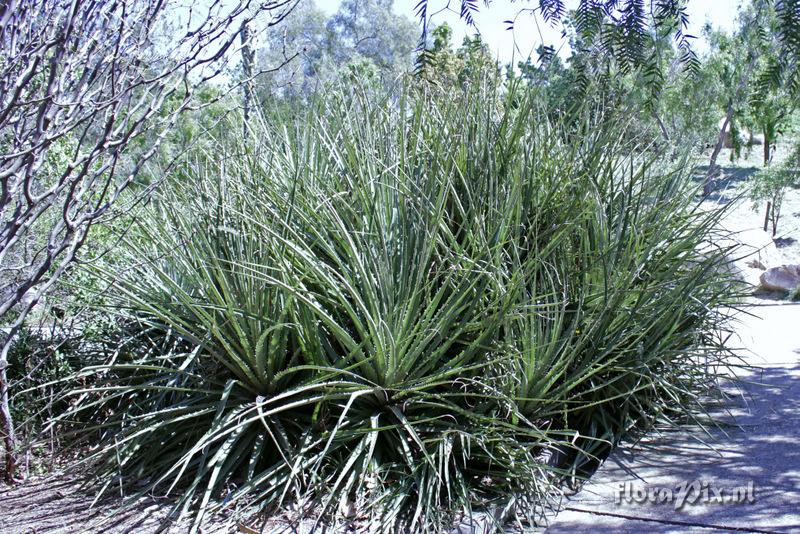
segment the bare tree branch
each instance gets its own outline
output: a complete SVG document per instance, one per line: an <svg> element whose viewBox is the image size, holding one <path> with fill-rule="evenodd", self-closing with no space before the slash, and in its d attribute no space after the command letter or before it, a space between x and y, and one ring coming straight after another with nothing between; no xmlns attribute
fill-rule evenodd
<svg viewBox="0 0 800 534"><path fill-rule="evenodd" d="M30 311L74 260L93 226L133 184L146 162L154 157L182 112L198 107L193 94L201 84L220 75L229 63L239 29L263 14L269 15L268 27L279 23L300 0L238 0L233 4L219 0L182 7L165 0L0 0L0 265L10 273L0 280L0 315L10 328L0 351L0 432L6 448L5 477L13 481L15 438L8 402L7 353ZM159 24L167 20L178 21L178 28L166 38L159 34ZM21 250L28 250L33 242L35 251L20 262ZM137 149L138 140L147 136L147 147Z"/></svg>

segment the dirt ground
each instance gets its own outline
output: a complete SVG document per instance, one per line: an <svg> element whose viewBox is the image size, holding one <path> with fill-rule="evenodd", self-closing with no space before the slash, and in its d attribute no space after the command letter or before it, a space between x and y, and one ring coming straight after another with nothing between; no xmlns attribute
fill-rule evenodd
<svg viewBox="0 0 800 534"><path fill-rule="evenodd" d="M170 509L163 500L149 499L140 501L133 507L110 516L119 503L112 500L101 501L94 506L90 488L82 488L80 481L76 476L62 473L56 473L49 476L31 478L14 487L0 486L0 534L49 534L98 533L102 532L147 534L158 532ZM219 519L204 526L202 533L218 533L242 531L235 524ZM186 533L191 524L184 522L170 527L162 532Z"/></svg>
<svg viewBox="0 0 800 534"><path fill-rule="evenodd" d="M776 236L772 236L770 225L769 231L763 231L766 203L754 204L748 194L748 179L762 167L761 147L755 146L749 154L745 151L742 159L730 163L730 150L722 150L717 162L722 168L722 173L715 182L715 190L704 203L709 208L727 205L728 209L722 221L724 229L733 233L732 240L739 245L738 253L734 255L734 264L743 279L754 286L758 286L760 276L766 268L792 264L800 264L800 189L788 188L783 201ZM787 156L789 142L778 146L773 162L778 163ZM782 298L779 294L761 294L767 298Z"/></svg>

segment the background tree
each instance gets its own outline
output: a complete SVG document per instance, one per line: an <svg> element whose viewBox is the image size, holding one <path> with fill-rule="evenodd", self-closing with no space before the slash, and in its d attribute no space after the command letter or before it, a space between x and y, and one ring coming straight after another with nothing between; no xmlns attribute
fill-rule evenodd
<svg viewBox="0 0 800 534"><path fill-rule="evenodd" d="M280 32L268 33L262 47L257 51L259 64L267 66L282 62L296 53L299 59L287 68L261 78L258 84L258 90L262 104L274 106L276 99L295 106L343 76L348 76L355 70L373 74L383 84L389 84L413 65L417 28L412 20L393 11L393 0L344 1L332 16L328 17L311 0L299 5L284 22Z"/></svg>
<svg viewBox="0 0 800 534"><path fill-rule="evenodd" d="M623 71L644 67L651 63L651 56L645 52L651 48L648 44L651 39L650 28L673 35L680 51L683 63L690 69L696 69L700 63L690 45L691 36L684 33L688 23L688 17L683 0L609 0L581 1L575 11L570 15L563 0L539 0L527 2L531 7L520 7L521 11L530 11L538 13L546 23L559 24L569 18L577 35L586 42L598 42L604 52L614 58ZM429 31L434 27L431 20L435 15L428 0L420 0L415 8L421 25L420 49L424 49ZM481 7L477 0L459 0L459 15L470 25L474 25L474 16ZM507 21L509 30L513 29L514 21ZM490 9L490 2L484 0L483 5ZM652 78L651 83L657 83L657 78Z"/></svg>
<svg viewBox="0 0 800 534"><path fill-rule="evenodd" d="M452 40L452 28L445 23L432 30L432 41L425 51L424 65L419 67L417 73L421 78L438 85L445 91L458 87L465 89L471 84L477 82L488 82L498 87L502 82L500 66L479 34L471 36L465 36L460 47L454 50Z"/></svg>
<svg viewBox="0 0 800 534"><path fill-rule="evenodd" d="M416 28L413 22L404 16L396 15L393 10L393 0L343 0L339 9L328 21L328 52L335 64L345 64L357 58L364 58L374 64L386 77L392 77L406 71L411 64L413 56Z"/></svg>
<svg viewBox="0 0 800 534"><path fill-rule="evenodd" d="M737 143L738 120L747 102L755 70L762 53L759 43L762 37L761 29L768 15L767 4L757 0L739 15L739 27L733 35L717 32L709 31L708 36L712 51L707 60L707 68L722 87L716 102L724 114L719 128L719 132L710 157L705 179L704 194L710 193L713 179L719 172L717 159L727 140L731 140L733 144Z"/></svg>
<svg viewBox="0 0 800 534"><path fill-rule="evenodd" d="M581 0L574 12L574 28L581 37L591 42L598 36L603 50L614 58L623 70L644 68L653 71L653 55L646 53L650 50L651 30L663 35L669 34L673 36L682 62L689 71L695 72L700 66L699 60L691 45L692 36L685 33L688 23L686 0ZM779 79L796 94L800 94L800 0L758 0L758 3L767 4L774 8L777 21L778 59L765 77ZM561 24L568 14L564 0L528 0L528 7L521 7L519 11L532 11L538 13L548 24ZM419 0L415 8L421 25L420 50L425 48L429 31L434 27L431 20L437 12L431 9L429 0ZM474 16L482 6L477 0L461 0L456 3L460 17L470 25L474 25ZM649 76L649 82L657 89L660 76ZM483 6L490 9L490 0L484 0ZM448 2L445 9L453 11L452 2ZM511 30L514 21L507 21Z"/></svg>
<svg viewBox="0 0 800 534"><path fill-rule="evenodd" d="M279 100L291 105L306 98L315 91L334 67L329 63L327 52L328 43L327 16L313 1L304 1L299 4L286 18L278 31L265 33L262 43L256 49L257 63L262 66L285 62L289 58L296 54L297 58L282 69L267 74L257 80L256 89L261 105Z"/></svg>
<svg viewBox="0 0 800 534"><path fill-rule="evenodd" d="M768 165L771 160L771 150L775 145L778 137L793 111L795 96L792 89L793 80L781 75L781 70L777 67L784 61L780 54L782 53L779 11L768 4L762 7L757 1L755 5L763 11L763 22L752 36L750 46L758 51L758 61L755 68L754 79L746 107L741 114L746 124L753 130L759 131L763 135L764 165Z"/></svg>
<svg viewBox="0 0 800 534"><path fill-rule="evenodd" d="M753 208L757 209L760 204L766 203L766 210L763 231L768 231L771 224L771 233L774 238L777 233L778 225L781 215L781 210L785 194L788 189L800 187L800 144L796 143L794 147L786 159L778 164L766 166L753 176L750 196L753 202Z"/></svg>
<svg viewBox="0 0 800 534"><path fill-rule="evenodd" d="M751 125L752 129L759 132L763 137L763 166L770 165L773 150L777 143L779 135L783 132L783 128L787 125L794 108L793 100L784 88L778 87L763 95L756 95L749 104L747 111L746 124Z"/></svg>

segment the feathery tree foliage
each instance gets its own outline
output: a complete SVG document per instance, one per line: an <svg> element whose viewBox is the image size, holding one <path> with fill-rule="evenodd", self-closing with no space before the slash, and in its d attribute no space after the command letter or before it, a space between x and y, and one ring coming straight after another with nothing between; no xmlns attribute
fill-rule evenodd
<svg viewBox="0 0 800 534"><path fill-rule="evenodd" d="M34 173L68 177L79 155L92 176L129 194L128 182L116 180L114 163L121 153L145 154L151 168L121 178L162 182L109 260L81 272L92 284L112 288L101 301L108 331L73 359L103 357L68 380L75 387L56 401L69 409L50 423L85 448L98 493L172 497L175 517L194 514L196 531L209 511L286 511L376 532L442 532L476 511L487 512L496 523L536 524L565 479L585 474L626 434L697 416L730 360L722 342L727 313L738 294L717 229L721 212L701 207L682 152L711 141L721 110L743 125L749 112L764 121L784 109L775 96L792 95L797 56L782 56L792 46L797 2L755 1L736 36L712 41L712 58L701 65L691 48L682 0L584 0L570 13L560 0L541 0L530 5L550 24L564 23L573 53L566 61L544 46L539 59L502 71L479 35L454 48L449 26L431 26L426 0L416 6L424 27L419 72L401 91L386 89L413 60L414 23L392 13L392 0L345 1L331 18L308 3L280 0L257 5L273 7L283 26L267 34L262 46L250 39L251 20L209 19L223 45L215 59L246 58L227 84L210 84L193 69L150 79L163 62L146 63L158 47L145 39L137 60L119 65L137 83L110 108L112 129L138 117L122 104L144 97L156 127L134 131L125 145L116 137L88 154L80 147L103 139L91 120L80 137L30 145L47 149ZM794 162L761 174L762 196L778 206L783 190L797 179ZM460 0L462 18L473 24L478 0ZM292 60L288 68L254 80L258 68ZM54 126L36 118L36 98L21 124ZM0 131L0 143L27 138L9 127ZM104 200L105 193L88 188L83 206ZM62 387L62 368L48 374L48 388ZM245 83L245 114L235 89ZM147 30L153 22L146 18L131 27ZM67 198L65 223L77 204ZM11 361L22 362L25 343ZM37 129L19 127L35 140ZM29 86L34 96L48 84Z"/></svg>
<svg viewBox="0 0 800 534"><path fill-rule="evenodd" d="M613 60L622 73L640 69L645 75L644 80L651 94L659 94L663 81L663 71L656 42L666 36L672 35L680 55L680 59L688 73L697 74L700 69L700 61L691 45L692 35L687 34L688 18L685 0L581 0L571 16L563 0L529 0L530 7L520 9L537 12L547 24L563 23L569 14L570 22L583 43L597 47ZM759 78L759 84L765 87L779 85L790 87L794 95L800 95L800 0L756 0L774 9L777 17L777 37L779 48L772 62ZM422 27L419 49L418 68L422 67L429 59L426 49L428 35L432 28L430 22L430 0L420 0L415 8ZM479 0L459 0L460 17L469 25L474 25L474 16L481 7ZM483 0L484 7L491 9L490 2ZM509 29L513 27L514 21L508 20Z"/></svg>

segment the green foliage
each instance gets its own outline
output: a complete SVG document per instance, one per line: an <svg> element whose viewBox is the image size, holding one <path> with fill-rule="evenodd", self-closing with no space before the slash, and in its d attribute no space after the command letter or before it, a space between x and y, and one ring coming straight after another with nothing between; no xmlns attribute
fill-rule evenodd
<svg viewBox="0 0 800 534"><path fill-rule="evenodd" d="M798 144L790 156L784 162L767 166L751 177L750 195L753 202L753 209L759 209L763 203L769 202L771 206L768 210L768 217L772 227L772 235L776 234L781 213L781 207L787 189L800 187L800 144Z"/></svg>
<svg viewBox="0 0 800 534"><path fill-rule="evenodd" d="M771 158L771 151L791 115L796 99L800 94L792 95L791 83L784 79L785 67L781 54L785 52L780 40L780 22L779 13L782 6L755 0L749 10L745 11L744 17L750 16L751 22L743 21L744 26L739 33L739 46L746 46L753 65L752 82L748 84L748 92L738 106L736 118L745 125L763 135L764 139L764 165L769 165Z"/></svg>
<svg viewBox="0 0 800 534"><path fill-rule="evenodd" d="M41 412L53 409L49 404L62 393L58 389L52 386L51 382L65 378L80 368L80 362L70 361L69 355L73 353L68 346L59 339L51 335L56 332L36 329L26 329L21 331L9 352L9 379L15 386L17 393L13 396L11 405L14 411L15 420L19 421L22 434L29 435L35 433L35 429L27 427L37 420L41 421ZM42 391L37 387L44 384L50 384L46 391ZM52 411L48 416L53 417ZM62 405L62 410L66 407Z"/></svg>
<svg viewBox="0 0 800 534"><path fill-rule="evenodd" d="M265 45L257 51L259 69L272 69L293 58L287 65L280 69L257 78L256 91L264 107L272 108L275 98L285 101L291 108L289 114L299 105L306 102L317 92L337 83L340 78L362 73L371 76L370 84L392 86L397 78L412 68L417 27L412 20L394 12L392 0L346 0L341 2L337 11L329 17L311 1L299 3L282 23L277 31L267 31Z"/></svg>
<svg viewBox="0 0 800 534"><path fill-rule="evenodd" d="M17 432L27 452L33 452L34 461L26 463L26 468L35 472L41 467L37 457L57 453L54 449L61 445L58 430L41 435L43 423L70 409L62 394L72 386L90 387L85 378L75 382L75 373L84 366L107 361L120 335L119 317L107 311L111 301L107 293L109 283L96 275L96 268L124 268L121 264L122 250L117 246L122 235L132 236L131 219L129 215L92 226L90 237L94 246L83 250L80 256L51 289L17 336L9 352L10 407L17 426Z"/></svg>
<svg viewBox="0 0 800 534"><path fill-rule="evenodd" d="M642 0L615 0L581 1L573 11L567 11L564 0L537 0L532 8L524 8L541 15L545 22L551 24L563 23L574 30L580 41L590 46L596 46L599 52L614 62L621 73L627 74L633 71L641 71L647 74L644 79L650 93L656 94L660 91L662 74L654 55L647 53L653 49L653 33L664 36L672 36L681 53L680 58L686 70L693 74L700 70L700 62L690 44L692 37L684 33L688 20L685 3L681 0L660 0L653 2ZM419 64L424 64L426 46L429 33L432 29L427 0L420 0L415 8L423 29L419 49L421 53ZM474 25L474 14L479 10L479 2L475 0L460 0L460 16L469 25ZM509 30L514 28L514 20L506 20L505 24ZM490 9L490 2L484 1L485 6Z"/></svg>
<svg viewBox="0 0 800 534"><path fill-rule="evenodd" d="M540 59L538 63L529 58L524 62L518 62L519 78L527 85L529 89L537 92L541 103L541 107L554 116L567 114L571 110L581 107L585 107L588 91L588 81L584 79L577 79L580 75L576 69L568 68L558 55L552 54L544 47L539 50ZM574 55L569 61L573 64L580 60ZM517 75L509 77L513 79Z"/></svg>
<svg viewBox="0 0 800 534"><path fill-rule="evenodd" d="M794 291L790 293L789 298L793 301L800 301L800 286L799 286L794 289Z"/></svg>
<svg viewBox="0 0 800 534"><path fill-rule="evenodd" d="M498 85L502 82L498 63L478 33L471 37L466 36L459 48L454 50L452 44L452 29L445 23L435 28L432 33L434 43L425 50L418 63L416 75L419 79L432 83L447 91L454 87L466 89L472 85L487 83L493 83Z"/></svg>
<svg viewBox="0 0 800 534"><path fill-rule="evenodd" d="M564 23L573 27L584 42L597 44L600 51L614 60L623 75L637 70L645 74L644 79L648 92L655 95L660 92L664 71L656 56L648 52L653 51L653 41L670 35L676 44L681 63L687 72L696 77L702 68L700 60L691 46L692 36L684 33L689 24L686 0L612 0L580 1L573 12L568 12L564 0L537 0L532 8L521 8L539 13L546 22L551 24ZM800 94L800 0L753 0L754 9L774 11L774 25L759 21L758 29L762 34L773 33L777 39L777 52L767 71L760 77L761 83L772 84L777 80L778 84L790 88L794 97ZM423 55L429 31L431 27L428 0L419 0L415 9L423 29L419 49ZM479 8L478 0L460 0L460 16L469 25L474 25L474 15ZM513 28L513 21L506 20L509 29ZM490 1L484 0L485 8L490 9Z"/></svg>
<svg viewBox="0 0 800 534"><path fill-rule="evenodd" d="M346 93L286 128L262 126L237 146L221 145L212 158L186 163L129 246L128 269L106 273L117 283L118 307L126 324L141 326L110 363L82 371L100 385L72 392L80 401L64 420L94 412L98 422L74 433L100 442L89 458L105 490L174 495L178 512L198 506L199 514L229 506L274 510L290 506L327 521L339 520L350 502L374 531L449 531L456 516L477 509L497 509L502 520L536 521L554 491L554 482L600 455L628 431L691 414L726 357L711 333L721 326L720 305L730 304L735 284L717 269L727 252L707 246L718 213L696 210L691 182L680 170L668 171L622 144L621 126L594 120L572 123L566 132L538 109L534 94L501 93L490 86L430 99L416 89L399 98L375 101ZM544 457L555 449L565 456L549 465Z"/></svg>
<svg viewBox="0 0 800 534"><path fill-rule="evenodd" d="M782 86L788 88L793 97L800 98L800 50L800 0L777 0L774 2L775 22L772 28L778 39L777 53L763 73L759 80L760 84L763 88Z"/></svg>
<svg viewBox="0 0 800 534"><path fill-rule="evenodd" d="M611 110L631 116L631 126L626 133L643 141L647 139L675 155L682 151L690 152L712 141L716 133L719 111L711 103L720 100L720 85L716 78L716 72L703 63L694 68L691 76L686 76L682 69L681 48L673 42L669 33L662 29L660 33L653 31L643 52L647 57L646 64L640 69L629 68L607 52L600 29L596 32L580 31L588 22L576 20L586 15L579 9L567 15L563 21L570 45L571 54L564 62L551 48L541 47L538 51L539 61L535 62L530 58L518 65L520 76L530 87L535 89L549 113L562 116L588 108Z"/></svg>
<svg viewBox="0 0 800 534"><path fill-rule="evenodd" d="M57 428L45 432L49 421L70 409L69 402L63 394L68 388L69 381L79 369L88 363L86 358L87 352L81 349L77 340L69 338L57 323L48 326L28 326L19 331L8 353L8 378L11 392L9 406L16 425L16 432L19 442L19 450L25 452L26 458L24 469L26 476L44 472L58 453L62 442Z"/></svg>

